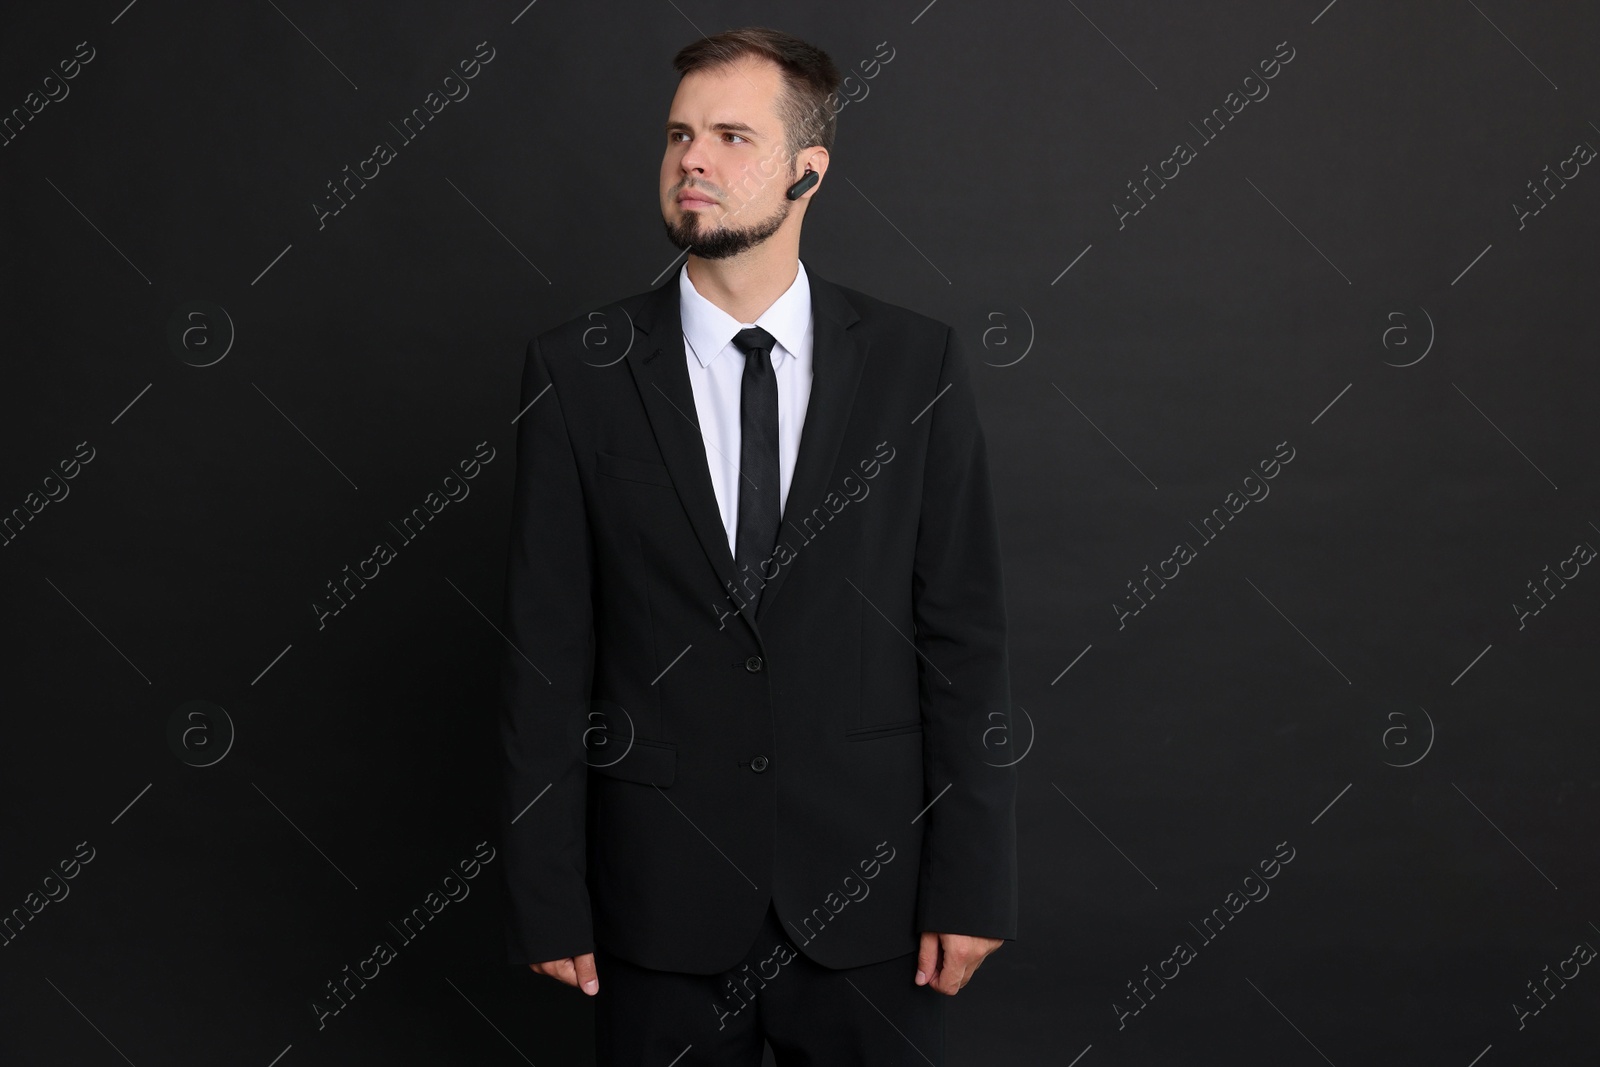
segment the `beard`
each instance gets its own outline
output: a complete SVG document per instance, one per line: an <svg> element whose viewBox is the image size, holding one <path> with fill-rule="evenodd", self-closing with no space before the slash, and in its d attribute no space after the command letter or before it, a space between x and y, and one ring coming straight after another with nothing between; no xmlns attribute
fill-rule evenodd
<svg viewBox="0 0 1600 1067"><path fill-rule="evenodd" d="M777 232L789 214L794 203L784 198L770 216L747 227L731 226L724 222L707 227L696 217L703 212L682 211L678 222L664 219L667 236L675 247L705 259L724 259L741 253L760 244Z"/></svg>

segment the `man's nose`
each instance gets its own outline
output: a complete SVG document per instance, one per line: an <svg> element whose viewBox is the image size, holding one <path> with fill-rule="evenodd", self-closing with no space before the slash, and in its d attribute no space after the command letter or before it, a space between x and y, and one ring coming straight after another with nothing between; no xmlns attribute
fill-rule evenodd
<svg viewBox="0 0 1600 1067"><path fill-rule="evenodd" d="M706 161L702 148L702 140L696 136L687 144L684 154L680 161L680 168L685 175L698 175L704 172Z"/></svg>

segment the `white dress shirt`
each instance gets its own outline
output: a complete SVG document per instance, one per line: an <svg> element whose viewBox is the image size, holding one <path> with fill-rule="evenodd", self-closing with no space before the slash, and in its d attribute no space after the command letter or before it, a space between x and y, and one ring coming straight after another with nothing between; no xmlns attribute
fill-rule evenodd
<svg viewBox="0 0 1600 1067"><path fill-rule="evenodd" d="M741 453L741 399L745 354L731 342L738 332L753 325L764 329L776 339L771 355L777 383L779 429L780 519L784 508L796 460L811 388L813 336L810 286L802 262L790 287L753 323L740 323L696 291L689 277L686 263L680 272L680 306L686 358L710 474L731 550L737 556L736 538L740 488L746 484L738 471Z"/></svg>

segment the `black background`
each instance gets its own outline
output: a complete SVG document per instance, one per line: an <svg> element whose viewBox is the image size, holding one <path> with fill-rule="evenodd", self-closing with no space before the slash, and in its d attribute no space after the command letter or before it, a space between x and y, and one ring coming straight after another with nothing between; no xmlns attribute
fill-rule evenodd
<svg viewBox="0 0 1600 1067"><path fill-rule="evenodd" d="M86 440L95 457L0 550L6 721L0 782L0 915L21 908L82 841L95 856L0 952L0 1059L9 1064L585 1063L592 1057L591 1007L579 993L505 964L496 863L321 1030L310 1003L494 832L494 698L517 398L526 340L554 323L657 283L680 263L661 231L657 178L675 50L704 32L768 23L815 42L853 74L825 187L812 203L801 257L816 274L951 322L971 357L1000 505L1018 730L1022 930L950 1004L951 1064L1569 1064L1594 1062L1600 979L1587 967L1519 1030L1530 982L1600 936L1595 701L1600 582L1586 567L1520 628L1514 603L1600 529L1596 500L1595 243L1600 178L1586 165L1534 216L1528 183L1599 139L1593 6L1461 2L848 4L171 4L12 5L0 18L0 108L9 113L85 40L96 56L0 153L5 209L0 509L11 515ZM496 459L321 630L312 603L485 440ZM322 229L312 203L485 40L495 58ZM1191 930L1284 841L1296 856L1212 944ZM1209 543L1195 527L1285 441L1295 458ZM1193 129L1283 43L1294 57L1210 144ZM1197 156L1121 226L1114 205L1182 139ZM1128 985L1187 938L1198 954L1138 1015ZM1198 552L1136 617L1128 585L1183 540ZM169 324L193 300L225 308L233 343L213 311L187 353L168 344ZM193 699L226 709L183 745L169 742L169 723Z"/></svg>

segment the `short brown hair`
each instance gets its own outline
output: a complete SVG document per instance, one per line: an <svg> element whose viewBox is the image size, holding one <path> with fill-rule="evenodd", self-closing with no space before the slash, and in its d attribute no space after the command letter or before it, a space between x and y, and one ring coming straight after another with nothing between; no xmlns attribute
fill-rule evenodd
<svg viewBox="0 0 1600 1067"><path fill-rule="evenodd" d="M784 126L786 151L790 162L802 148L815 145L831 150L837 129L837 91L842 79L829 54L787 33L766 27L744 27L705 37L682 48L672 61L680 77L696 71L730 66L742 58L754 56L770 60L780 67L783 89L775 107Z"/></svg>

